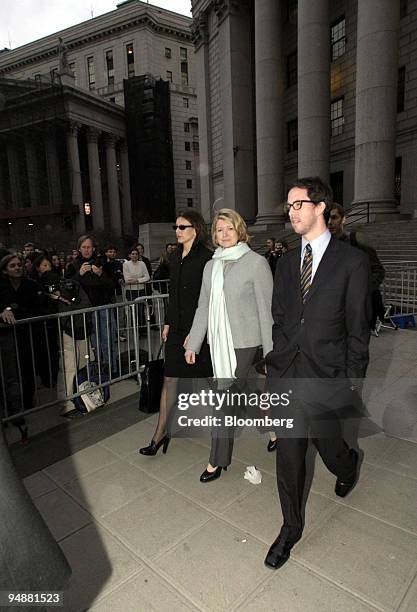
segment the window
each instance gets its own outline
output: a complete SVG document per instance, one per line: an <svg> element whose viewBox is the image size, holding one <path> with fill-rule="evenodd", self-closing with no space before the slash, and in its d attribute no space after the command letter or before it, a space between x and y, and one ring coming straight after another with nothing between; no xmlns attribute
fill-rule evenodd
<svg viewBox="0 0 417 612"><path fill-rule="evenodd" d="M298 150L298 122L297 118L287 122L287 148L289 154Z"/></svg>
<svg viewBox="0 0 417 612"><path fill-rule="evenodd" d="M193 207L193 198L187 198L187 206L189 207Z"/></svg>
<svg viewBox="0 0 417 612"><path fill-rule="evenodd" d="M190 132L190 124L189 122L185 122L184 125L184 132Z"/></svg>
<svg viewBox="0 0 417 612"><path fill-rule="evenodd" d="M89 89L91 90L95 89L95 73L94 56L93 58L92 56L87 58L87 70Z"/></svg>
<svg viewBox="0 0 417 612"><path fill-rule="evenodd" d="M188 141L187 141L183 144L185 144L185 151L191 151L191 143Z"/></svg>
<svg viewBox="0 0 417 612"><path fill-rule="evenodd" d="M172 57L171 48L165 48L165 56L166 58L170 58Z"/></svg>
<svg viewBox="0 0 417 612"><path fill-rule="evenodd" d="M192 164L191 160L186 160L185 163L186 170L191 170L192 168Z"/></svg>
<svg viewBox="0 0 417 612"><path fill-rule="evenodd" d="M108 86L113 86L114 84L114 69L113 52L114 51L110 50L106 52L106 64L107 76Z"/></svg>
<svg viewBox="0 0 417 612"><path fill-rule="evenodd" d="M192 179L186 179L186 185L187 189L192 189Z"/></svg>
<svg viewBox="0 0 417 612"><path fill-rule="evenodd" d="M50 71L51 82L53 83L57 82L58 78L58 68L54 67L56 68L52 68Z"/></svg>
<svg viewBox="0 0 417 612"><path fill-rule="evenodd" d="M172 83L173 78L172 71L166 71L166 77L167 81L171 82Z"/></svg>
<svg viewBox="0 0 417 612"><path fill-rule="evenodd" d="M297 50L287 56L287 87L291 87L297 83Z"/></svg>
<svg viewBox="0 0 417 612"><path fill-rule="evenodd" d="M406 70L405 66L399 68L398 73L397 101L397 113L405 111L405 82Z"/></svg>
<svg viewBox="0 0 417 612"><path fill-rule="evenodd" d="M189 81L188 78L188 63L186 62L181 62L181 82L182 86L188 86Z"/></svg>
<svg viewBox="0 0 417 612"><path fill-rule="evenodd" d="M71 70L72 74L73 78L74 76L74 81L77 82L77 69L75 63L76 62L71 62L71 64L69 64L69 69Z"/></svg>
<svg viewBox="0 0 417 612"><path fill-rule="evenodd" d="M331 108L330 112L331 120L331 136L335 136L339 135L343 133L344 119L344 96L331 102Z"/></svg>
<svg viewBox="0 0 417 612"><path fill-rule="evenodd" d="M394 183L394 196L398 204L400 204L401 198L401 187L402 165L402 157L396 157L395 160Z"/></svg>
<svg viewBox="0 0 417 612"><path fill-rule="evenodd" d="M297 26L298 12L298 4L297 0L288 0L287 9L287 21L292 24Z"/></svg>
<svg viewBox="0 0 417 612"><path fill-rule="evenodd" d="M400 17L401 19L407 16L408 12L408 0L400 0Z"/></svg>
<svg viewBox="0 0 417 612"><path fill-rule="evenodd" d="M40 82L41 82L41 74L39 73L35 74L34 77L35 81Z"/></svg>
<svg viewBox="0 0 417 612"><path fill-rule="evenodd" d="M185 108L189 108L189 99L187 98L183 98L183 107Z"/></svg>
<svg viewBox="0 0 417 612"><path fill-rule="evenodd" d="M195 153L199 153L199 142L197 141L193 141L193 150Z"/></svg>
<svg viewBox="0 0 417 612"><path fill-rule="evenodd" d="M345 18L344 16L334 22L331 28L331 57L332 61L340 57L345 53L346 49L345 22Z"/></svg>
<svg viewBox="0 0 417 612"><path fill-rule="evenodd" d="M130 43L126 45L127 70L128 79L134 76L135 76L135 65L134 50L133 45L134 44Z"/></svg>
<svg viewBox="0 0 417 612"><path fill-rule="evenodd" d="M181 78L181 82L182 86L188 86L189 81L188 76L188 51L186 48L180 47L180 64Z"/></svg>

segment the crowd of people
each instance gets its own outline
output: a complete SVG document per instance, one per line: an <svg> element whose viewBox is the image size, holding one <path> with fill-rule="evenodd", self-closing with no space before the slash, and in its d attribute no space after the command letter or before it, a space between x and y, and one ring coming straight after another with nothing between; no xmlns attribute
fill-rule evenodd
<svg viewBox="0 0 417 612"><path fill-rule="evenodd" d="M151 261L144 255L144 245L138 242L127 254L126 259L118 257L117 248L111 244L99 250L92 235L84 235L79 238L76 249L66 256L38 248L32 243L26 243L20 252L13 252L2 245L0 256L0 352L2 371L0 405L7 404L7 416L31 409L38 376L43 387L52 388L58 386L58 396L62 399L73 393L74 379L78 370L84 367L89 359L99 359L104 373L116 378L120 373L117 343L126 339L118 330L115 311L103 307L125 299L130 300L152 292L152 287L148 282L152 277ZM19 320L71 311L91 307L97 308L95 315L63 317L58 320L54 317L30 324L15 325ZM169 278L169 255L177 245L168 244L153 275L160 285ZM27 429L24 417L17 417L11 421L21 431L22 441L27 441ZM72 417L80 415L71 401L64 401L62 416ZM143 307L138 310L142 317L140 324L144 324ZM62 385L59 384L59 369L62 373Z"/></svg>

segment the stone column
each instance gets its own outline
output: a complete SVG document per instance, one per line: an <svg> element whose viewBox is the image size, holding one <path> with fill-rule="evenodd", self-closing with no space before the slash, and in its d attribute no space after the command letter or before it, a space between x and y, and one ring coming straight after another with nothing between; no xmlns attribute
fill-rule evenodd
<svg viewBox="0 0 417 612"><path fill-rule="evenodd" d="M22 207L22 194L20 178L19 161L18 153L16 143L10 140L7 144L7 151L9 175L10 186L11 206L12 209L16 209Z"/></svg>
<svg viewBox="0 0 417 612"><path fill-rule="evenodd" d="M49 194L49 203L51 208L60 208L62 204L62 200L61 181L59 164L55 134L51 134L46 136L44 141L46 158L47 175Z"/></svg>
<svg viewBox="0 0 417 612"><path fill-rule="evenodd" d="M122 140L119 147L120 157L120 167L122 179L122 207L123 233L126 235L135 235L135 232L133 228L132 211L131 200L129 167L128 150L127 141Z"/></svg>
<svg viewBox="0 0 417 612"><path fill-rule="evenodd" d="M31 207L35 208L40 205L39 183L38 162L38 157L34 141L29 137L25 139L26 162L27 170L29 194Z"/></svg>
<svg viewBox="0 0 417 612"><path fill-rule="evenodd" d="M355 141L355 192L353 206L358 209L363 207L363 203L369 202L371 213L383 213L397 210L394 196L394 183L397 91L398 69L399 3L388 0L358 0L357 62L356 71L356 118Z"/></svg>
<svg viewBox="0 0 417 612"><path fill-rule="evenodd" d="M210 221L212 214L212 208L214 199L213 192L212 159L211 136L210 134L211 128L210 95L209 70L209 49L208 42L209 41L207 15L203 12L193 21L192 31L195 53L195 62L198 88L199 128L199 165L196 171L198 173L200 184L200 206L201 212L206 221Z"/></svg>
<svg viewBox="0 0 417 612"><path fill-rule="evenodd" d="M284 87L281 22L281 4L275 0L256 0L255 5L255 57L257 164L258 192L258 205L257 224L272 223L284 223L285 217L280 205L284 198L284 154L285 148L283 136L283 91Z"/></svg>
<svg viewBox="0 0 417 612"><path fill-rule="evenodd" d="M88 160L89 173L90 191L90 195L92 210L93 225L95 230L104 230L105 225L104 218L101 179L98 148L98 140L100 132L93 128L89 128L87 134Z"/></svg>
<svg viewBox="0 0 417 612"><path fill-rule="evenodd" d="M224 200L222 205L235 209L248 221L254 221L256 195L254 161L254 101L252 91L253 84L251 30L250 12L246 0L217 0L215 6L218 22L219 40L220 88L222 115L223 165Z"/></svg>
<svg viewBox="0 0 417 612"><path fill-rule="evenodd" d="M78 212L76 219L76 230L78 235L86 234L86 227L84 209L84 201L82 189L78 142L78 132L82 125L71 121L68 128L67 135L68 167L72 205L77 208Z"/></svg>
<svg viewBox="0 0 417 612"><path fill-rule="evenodd" d="M328 182L329 178L330 140L330 37L329 0L298 0L298 173L298 177L318 175Z"/></svg>
<svg viewBox="0 0 417 612"><path fill-rule="evenodd" d="M106 157L108 192L109 202L110 222L111 232L119 236L122 234L122 228L119 190L117 168L116 153L115 149L118 138L112 134L107 134L104 139L105 152Z"/></svg>

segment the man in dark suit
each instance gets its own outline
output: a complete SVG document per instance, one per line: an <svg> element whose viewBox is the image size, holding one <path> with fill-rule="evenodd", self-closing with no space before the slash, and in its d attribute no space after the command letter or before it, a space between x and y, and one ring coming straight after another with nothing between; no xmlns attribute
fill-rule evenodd
<svg viewBox="0 0 417 612"><path fill-rule="evenodd" d="M326 466L336 477L335 493L343 498L351 491L357 480L358 452L349 448L343 439L338 413L339 407L357 406L359 395L354 385L354 380L364 378L368 364L369 322L370 313L369 290L370 268L368 259L364 253L332 237L327 227L326 218L332 204L332 189L318 177L298 179L290 188L286 205L293 228L302 238L301 247L293 250L278 261L274 284L272 308L273 320L273 349L266 357L269 389L293 381L300 392L293 408L295 419L303 422L303 433L298 437L279 436L277 451L277 481L284 523L265 560L265 565L276 570L289 559L291 549L301 537L303 529L302 504L306 473L306 452L310 437Z"/></svg>

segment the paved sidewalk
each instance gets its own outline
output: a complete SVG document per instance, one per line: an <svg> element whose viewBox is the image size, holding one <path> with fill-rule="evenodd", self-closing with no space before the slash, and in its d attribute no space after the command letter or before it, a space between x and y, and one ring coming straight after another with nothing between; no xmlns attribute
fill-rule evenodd
<svg viewBox="0 0 417 612"><path fill-rule="evenodd" d="M173 439L167 454L143 458L136 450L152 438L156 415L127 427L26 478L24 482L74 570L65 599L64 611L86 610L121 612L202 610L211 611L247 610L343 612L374 610L416 611L417 595L417 383L417 335L413 331L387 332L372 340L370 376L380 379L369 400L370 412L389 435L382 433L360 441L365 454L360 483L345 500L334 496L334 479L316 456L315 471L307 507L305 532L302 541L294 548L289 562L276 573L264 567L263 560L280 527L281 518L276 489L274 453L266 453L267 439L248 433L236 441L232 466L218 481L204 485L198 479L208 460L209 439ZM262 485L255 486L242 478L248 464L255 464L263 473Z"/></svg>

